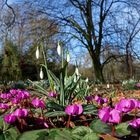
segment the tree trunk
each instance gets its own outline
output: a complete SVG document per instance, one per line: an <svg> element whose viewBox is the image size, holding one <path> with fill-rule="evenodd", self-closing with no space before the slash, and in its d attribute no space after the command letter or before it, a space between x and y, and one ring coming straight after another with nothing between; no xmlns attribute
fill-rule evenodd
<svg viewBox="0 0 140 140"><path fill-rule="evenodd" d="M126 65L127 79L128 79L132 78L133 74L132 61L131 55L132 54L128 53L126 55Z"/></svg>
<svg viewBox="0 0 140 140"><path fill-rule="evenodd" d="M92 60L95 74L96 80L104 83L105 82L103 74L103 68L101 64L99 59L94 58L96 57L93 58L92 56Z"/></svg>

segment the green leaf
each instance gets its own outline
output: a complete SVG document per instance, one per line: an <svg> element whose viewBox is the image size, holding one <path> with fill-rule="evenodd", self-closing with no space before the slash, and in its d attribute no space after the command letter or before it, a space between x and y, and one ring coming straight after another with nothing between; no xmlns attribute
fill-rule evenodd
<svg viewBox="0 0 140 140"><path fill-rule="evenodd" d="M82 139L83 140L99 140L100 139L98 135L95 133L89 133L85 135Z"/></svg>
<svg viewBox="0 0 140 140"><path fill-rule="evenodd" d="M88 133L92 133L93 132L92 129L88 128L90 127L82 126L77 126L79 127L75 127L72 131L72 133L80 136L84 136Z"/></svg>
<svg viewBox="0 0 140 140"><path fill-rule="evenodd" d="M46 129L43 129L39 130L29 131L25 132L18 137L17 140L44 140L47 135L49 135L48 131L49 132L50 131Z"/></svg>
<svg viewBox="0 0 140 140"><path fill-rule="evenodd" d="M45 114L44 115L44 116L49 117L64 116L67 114L63 111L55 111L53 112L48 112Z"/></svg>
<svg viewBox="0 0 140 140"><path fill-rule="evenodd" d="M58 78L56 77L54 73L49 70L48 72L52 78L55 82L57 86L60 86L60 82Z"/></svg>
<svg viewBox="0 0 140 140"><path fill-rule="evenodd" d="M46 137L46 140L81 140L79 138L74 135L72 135L72 134L69 130L63 129L55 129L51 130L52 131L48 134L50 135Z"/></svg>
<svg viewBox="0 0 140 140"><path fill-rule="evenodd" d="M50 109L58 111L63 111L64 109L64 107L52 101L51 102L47 102L46 105L47 108Z"/></svg>
<svg viewBox="0 0 140 140"><path fill-rule="evenodd" d="M122 123L118 124L115 128L116 130L116 134L118 137L122 137L128 135L130 135L132 133L132 129L131 128L127 122Z"/></svg>
<svg viewBox="0 0 140 140"><path fill-rule="evenodd" d="M91 104L87 105L83 105L84 112L82 113L85 114L96 114L97 116L97 109L95 105Z"/></svg>
<svg viewBox="0 0 140 140"><path fill-rule="evenodd" d="M0 140L5 140L5 138L3 134L4 133L0 134Z"/></svg>
<svg viewBox="0 0 140 140"><path fill-rule="evenodd" d="M0 130L4 129L3 128L3 120L1 116L0 118Z"/></svg>
<svg viewBox="0 0 140 140"><path fill-rule="evenodd" d="M90 126L90 127L93 131L93 132L101 134L107 134L105 133L111 134L112 130L111 126L107 125L109 124L104 123L99 119L95 119L94 122L93 120Z"/></svg>
<svg viewBox="0 0 140 140"><path fill-rule="evenodd" d="M3 132L3 134L5 138L5 140L16 140L16 139L18 135L18 134L15 128L13 127Z"/></svg>

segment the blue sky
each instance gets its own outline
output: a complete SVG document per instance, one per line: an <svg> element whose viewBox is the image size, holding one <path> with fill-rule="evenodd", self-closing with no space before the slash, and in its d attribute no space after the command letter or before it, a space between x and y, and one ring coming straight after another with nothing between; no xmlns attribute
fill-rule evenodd
<svg viewBox="0 0 140 140"><path fill-rule="evenodd" d="M11 4L17 2L17 0L8 0L8 4Z"/></svg>

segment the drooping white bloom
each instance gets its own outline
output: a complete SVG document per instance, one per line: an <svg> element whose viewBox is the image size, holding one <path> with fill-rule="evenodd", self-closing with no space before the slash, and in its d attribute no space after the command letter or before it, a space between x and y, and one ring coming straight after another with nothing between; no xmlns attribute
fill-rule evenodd
<svg viewBox="0 0 140 140"><path fill-rule="evenodd" d="M40 79L43 79L44 76L43 71L41 66L40 73Z"/></svg>
<svg viewBox="0 0 140 140"><path fill-rule="evenodd" d="M79 75L79 71L77 67L76 66L75 72L77 76Z"/></svg>
<svg viewBox="0 0 140 140"><path fill-rule="evenodd" d="M95 88L95 91L98 91L98 88Z"/></svg>
<svg viewBox="0 0 140 140"><path fill-rule="evenodd" d="M67 52L66 57L66 61L69 62L70 60L70 55L68 51Z"/></svg>
<svg viewBox="0 0 140 140"><path fill-rule="evenodd" d="M36 59L39 59L39 49L37 45L36 54Z"/></svg>
<svg viewBox="0 0 140 140"><path fill-rule="evenodd" d="M78 81L77 80L76 76L74 76L74 82Z"/></svg>
<svg viewBox="0 0 140 140"><path fill-rule="evenodd" d="M107 84L107 88L110 88L110 86L111 85Z"/></svg>
<svg viewBox="0 0 140 140"><path fill-rule="evenodd" d="M89 83L87 82L89 81L87 77L85 81L85 82Z"/></svg>
<svg viewBox="0 0 140 140"><path fill-rule="evenodd" d="M59 42L58 41L57 50L58 55L61 55L61 49L62 49Z"/></svg>

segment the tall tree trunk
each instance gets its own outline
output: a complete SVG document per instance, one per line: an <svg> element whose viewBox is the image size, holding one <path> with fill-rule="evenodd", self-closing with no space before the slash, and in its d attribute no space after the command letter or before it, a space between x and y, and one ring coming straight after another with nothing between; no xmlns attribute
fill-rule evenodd
<svg viewBox="0 0 140 140"><path fill-rule="evenodd" d="M132 78L133 74L132 62L131 53L127 53L126 56L126 65L127 79L128 79Z"/></svg>
<svg viewBox="0 0 140 140"><path fill-rule="evenodd" d="M92 61L94 69L96 80L100 80L99 81L104 83L105 81L103 74L103 68L101 62L100 64L100 59L98 59L94 56L96 55L92 55Z"/></svg>

